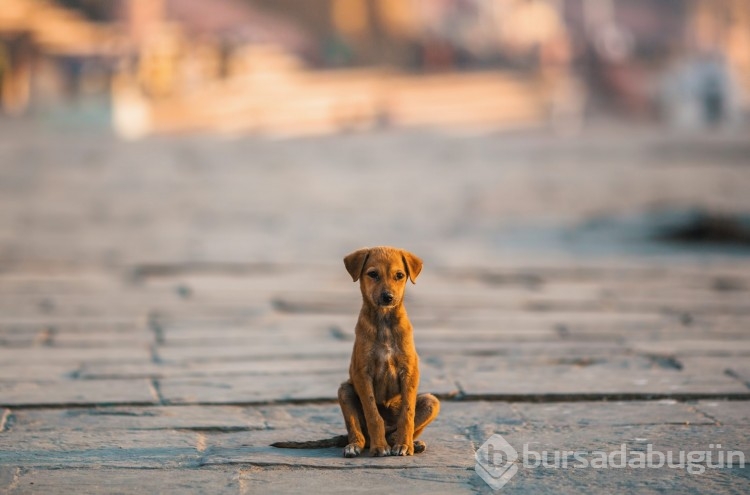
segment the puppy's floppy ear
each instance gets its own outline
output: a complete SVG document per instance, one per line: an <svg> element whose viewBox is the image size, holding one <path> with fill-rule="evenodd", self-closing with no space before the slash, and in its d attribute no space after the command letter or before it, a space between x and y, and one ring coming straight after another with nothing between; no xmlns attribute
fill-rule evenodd
<svg viewBox="0 0 750 495"><path fill-rule="evenodd" d="M422 269L423 263L421 259L415 255L407 251L403 250L401 252L404 263L410 280L414 284L416 280Z"/></svg>
<svg viewBox="0 0 750 495"><path fill-rule="evenodd" d="M352 277L353 281L355 282L359 279L369 254L369 248L362 248L351 253L344 258L344 263L348 272Z"/></svg>

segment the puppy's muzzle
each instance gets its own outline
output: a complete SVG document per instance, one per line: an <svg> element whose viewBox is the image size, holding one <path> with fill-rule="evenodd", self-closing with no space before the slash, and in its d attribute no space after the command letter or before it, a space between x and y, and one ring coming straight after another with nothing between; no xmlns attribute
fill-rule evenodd
<svg viewBox="0 0 750 495"><path fill-rule="evenodd" d="M387 291L383 291L380 296L380 300L379 301L380 305L387 306L392 304L394 300L394 298L393 294Z"/></svg>

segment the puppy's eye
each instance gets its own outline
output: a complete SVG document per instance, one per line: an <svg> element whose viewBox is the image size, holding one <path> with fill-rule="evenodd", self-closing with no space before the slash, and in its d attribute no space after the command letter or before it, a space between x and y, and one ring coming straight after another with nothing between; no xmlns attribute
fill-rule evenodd
<svg viewBox="0 0 750 495"><path fill-rule="evenodd" d="M379 278L378 273L379 272L374 271L370 271L366 273L371 279L376 280Z"/></svg>
<svg viewBox="0 0 750 495"><path fill-rule="evenodd" d="M402 272L397 272L395 276L396 279L399 280L403 279L405 276L406 275Z"/></svg>

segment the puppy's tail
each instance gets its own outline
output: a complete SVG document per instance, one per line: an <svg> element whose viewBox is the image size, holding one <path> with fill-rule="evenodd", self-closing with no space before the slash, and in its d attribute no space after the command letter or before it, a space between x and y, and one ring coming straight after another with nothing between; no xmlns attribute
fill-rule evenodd
<svg viewBox="0 0 750 495"><path fill-rule="evenodd" d="M330 438L310 441L285 441L272 443L271 447L293 449L311 449L320 448L341 447L345 447L348 443L348 435L339 435Z"/></svg>

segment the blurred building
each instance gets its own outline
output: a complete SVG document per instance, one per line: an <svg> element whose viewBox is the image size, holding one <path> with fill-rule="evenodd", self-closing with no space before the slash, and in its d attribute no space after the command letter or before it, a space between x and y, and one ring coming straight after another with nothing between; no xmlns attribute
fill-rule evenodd
<svg viewBox="0 0 750 495"><path fill-rule="evenodd" d="M575 129L590 109L639 118L662 118L675 124L736 121L749 106L744 96L750 93L750 3L745 0L58 0L0 0L0 106L5 113L18 114L32 106L99 93L110 99L114 125L124 135L195 129L273 132L331 131L386 125L526 125L550 122L561 128Z"/></svg>
<svg viewBox="0 0 750 495"><path fill-rule="evenodd" d="M703 119L715 124L719 120L738 120L742 118L741 113L750 110L750 3L742 0L701 0L694 5L687 28L689 54L685 61L703 74L696 90L701 101L699 112Z"/></svg>
<svg viewBox="0 0 750 495"><path fill-rule="evenodd" d="M531 58L536 43L548 46L565 39L565 29L552 1L538 0L529 2L461 0L428 1L354 0L265 1L243 2L224 0L208 3L197 0L129 0L118 15L127 23L129 39L138 46L138 57L118 74L114 87L114 119L119 132L133 136L153 130L217 129L234 132L311 133L367 128L382 125L529 125L544 119L549 90L534 72L456 75L459 70L497 67L499 47L510 46L508 60Z"/></svg>
<svg viewBox="0 0 750 495"><path fill-rule="evenodd" d="M0 0L0 74L1 108L8 113L21 113L33 102L58 97L75 96L76 90L94 78L91 73L95 72L103 82L100 89L108 92L111 77L124 70L135 70L141 87L149 97L157 97L201 81L230 76L242 66L231 58L246 45L274 45L292 53L303 53L307 42L304 33L294 27L293 22L260 12L245 2L233 0L213 0L209 3L198 0L66 0Z"/></svg>
<svg viewBox="0 0 750 495"><path fill-rule="evenodd" d="M80 12L68 9L53 2L41 0L0 0L0 109L7 113L14 114L22 113L28 106L33 98L42 99L77 92L82 79L81 73L86 61L115 55L117 51L115 38L111 27L90 21Z"/></svg>
<svg viewBox="0 0 750 495"><path fill-rule="evenodd" d="M585 79L595 106L622 114L644 117L659 115L670 121L693 121L693 126L712 119L708 114L721 115L725 121L735 120L750 108L743 95L750 94L750 67L747 62L750 52L750 3L738 0L565 0L563 12L575 46L578 70ZM701 104L700 99L720 100L721 111L703 111L696 108L701 105L716 106L717 102Z"/></svg>

